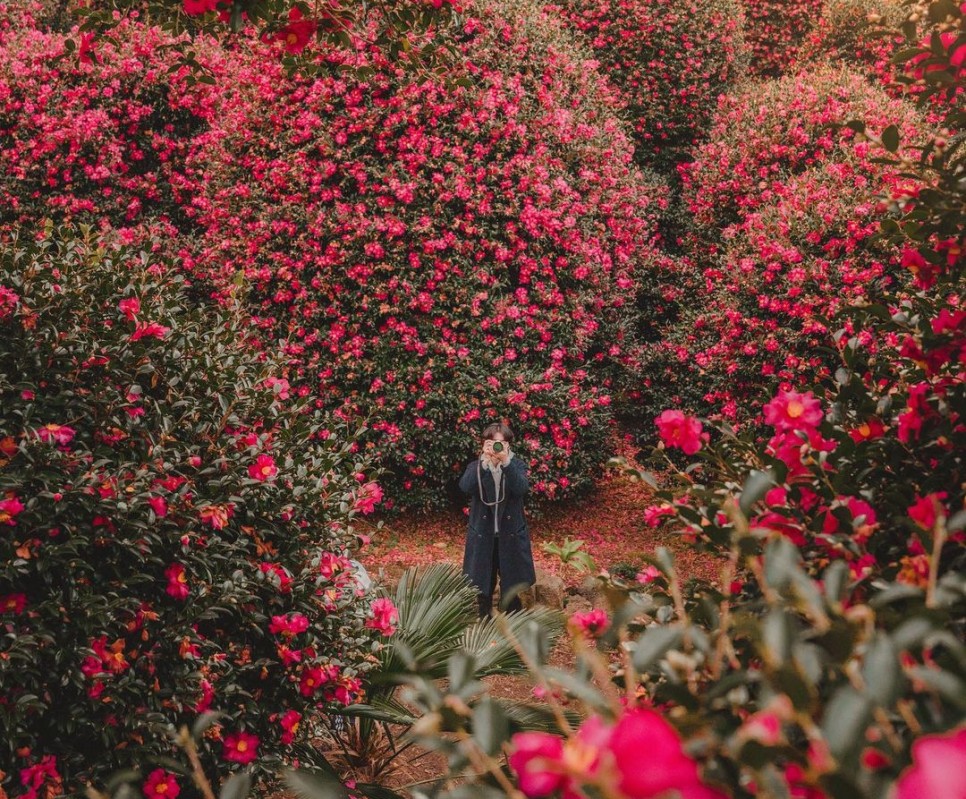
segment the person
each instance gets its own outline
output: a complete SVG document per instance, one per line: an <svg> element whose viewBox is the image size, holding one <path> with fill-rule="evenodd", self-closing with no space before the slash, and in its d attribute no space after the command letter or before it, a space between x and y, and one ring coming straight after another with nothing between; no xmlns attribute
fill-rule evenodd
<svg viewBox="0 0 966 799"><path fill-rule="evenodd" d="M515 435L507 424L490 424L483 432L481 454L468 464L459 482L459 489L470 497L468 529L462 570L478 590L479 612L481 618L491 615L494 591L499 576L501 598L506 599L513 590L527 588L536 581L529 531L523 509L524 499L529 487L526 463L510 450ZM518 593L505 605L508 612L523 609Z"/></svg>

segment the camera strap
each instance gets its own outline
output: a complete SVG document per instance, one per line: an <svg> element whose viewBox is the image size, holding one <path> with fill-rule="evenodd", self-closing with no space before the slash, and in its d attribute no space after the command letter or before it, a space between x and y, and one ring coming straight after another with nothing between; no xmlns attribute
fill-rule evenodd
<svg viewBox="0 0 966 799"><path fill-rule="evenodd" d="M506 490L506 478L503 474L500 482L500 486L497 495L496 500L492 502L486 500L482 483L482 463L478 458L477 463L477 474L479 494L480 499L483 504L489 507L495 507L505 500Z"/></svg>

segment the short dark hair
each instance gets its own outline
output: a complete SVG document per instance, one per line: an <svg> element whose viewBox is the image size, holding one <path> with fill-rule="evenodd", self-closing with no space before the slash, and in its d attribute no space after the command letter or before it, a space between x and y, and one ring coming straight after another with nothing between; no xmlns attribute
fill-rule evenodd
<svg viewBox="0 0 966 799"><path fill-rule="evenodd" d="M486 440L492 439L497 434L501 434L504 440L508 443L513 443L514 439L514 435L512 429L506 424L501 422L488 425L483 431L483 439Z"/></svg>

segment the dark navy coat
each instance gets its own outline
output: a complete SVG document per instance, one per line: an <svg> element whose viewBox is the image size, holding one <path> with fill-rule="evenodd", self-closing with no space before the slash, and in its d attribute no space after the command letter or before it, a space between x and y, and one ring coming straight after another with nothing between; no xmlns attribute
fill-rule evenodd
<svg viewBox="0 0 966 799"><path fill-rule="evenodd" d="M532 585L536 580L529 531L524 514L524 498L528 490L527 465L516 455L503 469L503 483L505 487L505 498L498 508L500 514L498 542L499 577L502 591L520 584ZM476 458L470 462L459 482L459 489L470 496L468 531L464 554L463 571L482 594L489 595L492 591L494 536L494 506L485 505L480 499L480 482L487 502L495 502L495 483L492 475Z"/></svg>

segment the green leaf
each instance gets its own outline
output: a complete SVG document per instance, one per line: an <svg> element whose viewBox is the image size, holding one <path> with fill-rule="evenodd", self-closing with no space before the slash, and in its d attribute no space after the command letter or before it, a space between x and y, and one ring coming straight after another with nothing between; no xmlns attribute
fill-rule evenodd
<svg viewBox="0 0 966 799"><path fill-rule="evenodd" d="M882 132L881 137L882 142L887 151L894 153L898 150L900 140L898 128L896 125L890 125Z"/></svg>
<svg viewBox="0 0 966 799"><path fill-rule="evenodd" d="M304 769L288 770L284 772L284 780L289 789L302 799L349 799L350 795L345 786L334 776L326 773Z"/></svg>
<svg viewBox="0 0 966 799"><path fill-rule="evenodd" d="M246 799L251 789L252 782L251 775L246 771L233 774L222 786L219 792L219 799Z"/></svg>
<svg viewBox="0 0 966 799"><path fill-rule="evenodd" d="M789 660L791 655L794 630L789 615L783 610L777 608L770 611L762 623L762 637L763 653L767 662L774 667L780 666Z"/></svg>
<svg viewBox="0 0 966 799"><path fill-rule="evenodd" d="M848 564L843 560L836 560L827 568L823 576L824 588L826 599L831 603L840 603L843 597L848 583L850 573Z"/></svg>
<svg viewBox="0 0 966 799"><path fill-rule="evenodd" d="M745 482L740 495L739 507L743 514L749 515L753 505L764 496L767 491L775 485L774 475L771 470L762 471L758 470L752 470Z"/></svg>
<svg viewBox="0 0 966 799"><path fill-rule="evenodd" d="M847 686L838 690L827 704L822 724L822 729L832 755L841 762L847 762L857 757L859 751L865 744L865 731L871 719L872 713L872 705L870 701L851 687Z"/></svg>
<svg viewBox="0 0 966 799"><path fill-rule="evenodd" d="M503 743L509 738L509 723L505 712L499 704L489 697L485 697L474 709L473 718L473 737L487 755L495 755L501 751Z"/></svg>
<svg viewBox="0 0 966 799"><path fill-rule="evenodd" d="M867 695L875 702L885 708L891 707L898 697L902 684L902 673L896 649L888 635L880 632L874 638L865 654L862 671Z"/></svg>
<svg viewBox="0 0 966 799"><path fill-rule="evenodd" d="M765 578L768 584L778 590L783 590L791 583L796 574L800 572L800 553L796 546L786 538L782 537L770 540L764 551L764 566Z"/></svg>
<svg viewBox="0 0 966 799"><path fill-rule="evenodd" d="M641 672L646 672L662 658L667 652L680 643L683 635L683 628L679 625L672 626L654 626L647 628L634 644L632 659L635 668Z"/></svg>

